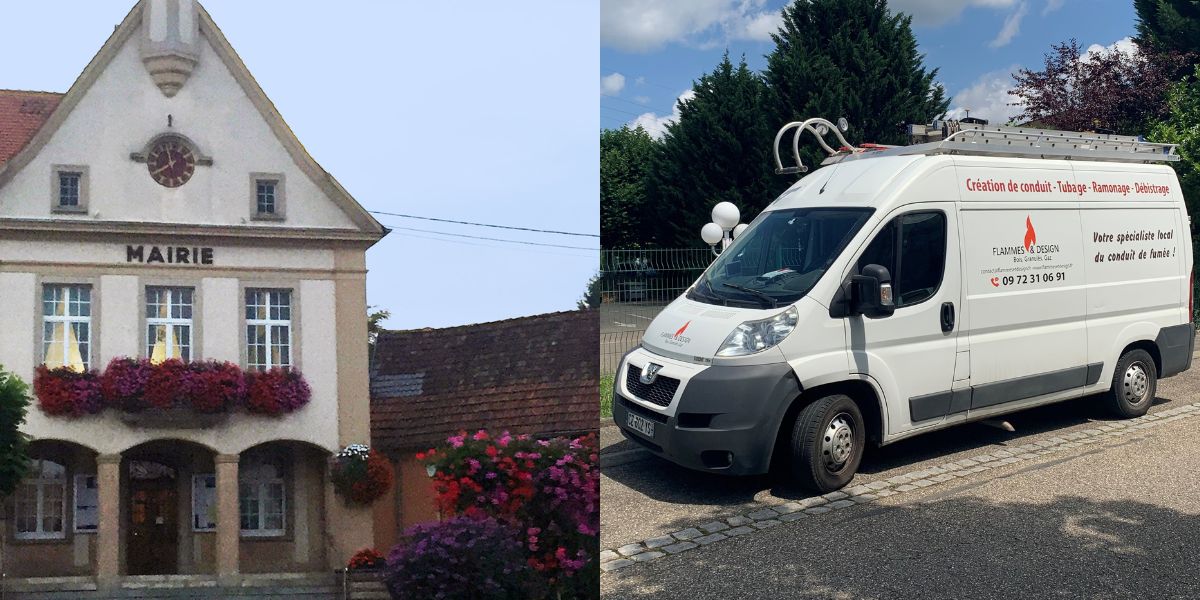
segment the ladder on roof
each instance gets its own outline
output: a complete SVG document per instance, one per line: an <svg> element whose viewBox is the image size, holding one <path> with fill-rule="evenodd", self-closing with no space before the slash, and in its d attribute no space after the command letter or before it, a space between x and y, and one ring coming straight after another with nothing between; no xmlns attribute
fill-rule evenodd
<svg viewBox="0 0 1200 600"><path fill-rule="evenodd" d="M909 131L914 141L926 138L928 142L896 148L896 154L970 154L974 155L1131 162L1169 162L1181 160L1175 151L1177 145L1148 142L1140 137L1109 134L961 123L950 121L942 129L943 139L937 140L936 132L929 132L925 126L910 126Z"/></svg>
<svg viewBox="0 0 1200 600"><path fill-rule="evenodd" d="M1177 144L1152 143L1135 136L1051 130L948 121L931 125L909 125L909 135L914 144L906 146L863 145L859 147L851 146L840 133L846 130L843 119L836 125L824 119L812 118L804 121L787 123L776 135L774 148L777 174L805 173L808 169L799 157L799 140L804 132L812 133L822 148L830 155L822 164L829 164L848 159L869 158L879 156L947 154L1142 163L1179 161L1180 157L1175 152ZM793 127L792 152L795 166L783 167L779 151L779 143L786 132ZM832 130L841 146L836 151L825 141L824 136Z"/></svg>

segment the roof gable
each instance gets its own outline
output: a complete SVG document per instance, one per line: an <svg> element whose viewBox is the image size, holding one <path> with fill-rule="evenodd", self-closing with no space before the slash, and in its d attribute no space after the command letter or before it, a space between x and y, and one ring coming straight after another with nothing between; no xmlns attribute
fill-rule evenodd
<svg viewBox="0 0 1200 600"><path fill-rule="evenodd" d="M377 340L372 368L372 444L391 453L423 449L440 443L459 430L473 431L482 428L532 434L578 433L598 427L598 350L599 322L597 310L586 310L548 314L451 328L382 332Z"/></svg>
<svg viewBox="0 0 1200 600"><path fill-rule="evenodd" d="M44 182L49 180L49 164L90 164L62 156L93 145L106 159L120 163L91 168L92 199L127 204L102 208L94 202L93 219L189 223L236 226L247 222L228 215L211 223L198 218L197 210L249 210L249 173L296 172L287 178L288 222L256 224L276 228L319 227L356 231L367 239L379 239L386 230L350 196L342 186L309 155L203 7L196 5L202 61L179 94L165 99L141 66L136 35L142 30L144 0L140 1L121 23L44 122L8 162L0 162L0 217L50 218L47 198ZM213 167L199 167L192 181L200 181L202 173L211 173L212 186L189 184L170 192L143 184L145 164L139 166L128 158L157 134L176 132L198 142L200 154L215 154ZM148 211L129 218L134 201L147 206L163 197L162 215ZM242 126L250 146L239 146L227 140L242 134ZM29 202L35 211L13 207L22 201ZM23 185L29 189L5 193L5 188ZM101 176L119 179L106 188ZM203 88L215 81L221 83L221 90ZM260 156L247 156L246 148L260 150ZM132 128L121 118L138 119ZM101 130L79 133L83 126ZM93 136L86 145L79 140L89 134ZM71 118L79 110L86 114Z"/></svg>
<svg viewBox="0 0 1200 600"><path fill-rule="evenodd" d="M57 107L62 98L62 94L48 92L9 90L0 90L0 166L5 163L22 149L39 130Z"/></svg>

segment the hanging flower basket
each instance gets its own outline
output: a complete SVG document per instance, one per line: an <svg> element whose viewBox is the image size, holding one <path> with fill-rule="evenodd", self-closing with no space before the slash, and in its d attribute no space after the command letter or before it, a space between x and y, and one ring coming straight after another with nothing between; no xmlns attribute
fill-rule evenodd
<svg viewBox="0 0 1200 600"><path fill-rule="evenodd" d="M41 410L49 415L76 417L100 412L104 407L99 378L95 371L77 372L68 367L50 369L43 365L35 370L34 389Z"/></svg>
<svg viewBox="0 0 1200 600"><path fill-rule="evenodd" d="M264 372L246 373L247 400L246 407L249 412L270 415L277 415L297 410L307 404L312 393L305 380L298 372L288 369L274 368Z"/></svg>
<svg viewBox="0 0 1200 600"><path fill-rule="evenodd" d="M362 444L352 444L341 451L331 459L331 480L337 493L342 497L347 504L365 506L369 505L384 495L391 486L393 479L393 471L387 459L379 453Z"/></svg>

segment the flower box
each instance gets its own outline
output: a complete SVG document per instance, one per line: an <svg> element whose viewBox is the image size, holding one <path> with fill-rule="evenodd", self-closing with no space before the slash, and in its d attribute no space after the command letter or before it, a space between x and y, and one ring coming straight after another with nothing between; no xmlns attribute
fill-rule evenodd
<svg viewBox="0 0 1200 600"><path fill-rule="evenodd" d="M111 360L103 373L92 371L80 373L67 368L50 369L43 366L37 369L34 386L40 409L48 415L78 417L113 408L121 414L121 420L134 426L164 428L206 428L222 423L231 411L240 409L253 413L276 416L299 410L310 401L311 391L303 376L295 370L275 369L263 372L244 372L234 363L214 361L184 362L174 358L154 364L147 359L119 357Z"/></svg>
<svg viewBox="0 0 1200 600"><path fill-rule="evenodd" d="M199 412L189 407L172 407L164 409L153 408L135 412L119 412L119 419L126 424L135 427L150 429L202 429L214 427L228 420L229 413L205 413Z"/></svg>

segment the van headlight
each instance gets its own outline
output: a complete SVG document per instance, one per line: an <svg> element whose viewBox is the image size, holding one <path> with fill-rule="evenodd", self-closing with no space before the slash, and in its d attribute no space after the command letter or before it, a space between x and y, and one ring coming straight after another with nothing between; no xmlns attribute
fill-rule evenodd
<svg viewBox="0 0 1200 600"><path fill-rule="evenodd" d="M768 349L777 345L795 329L798 321L798 310L794 306L777 315L763 320L748 321L738 325L721 346L716 355L720 357L729 357L749 355Z"/></svg>

